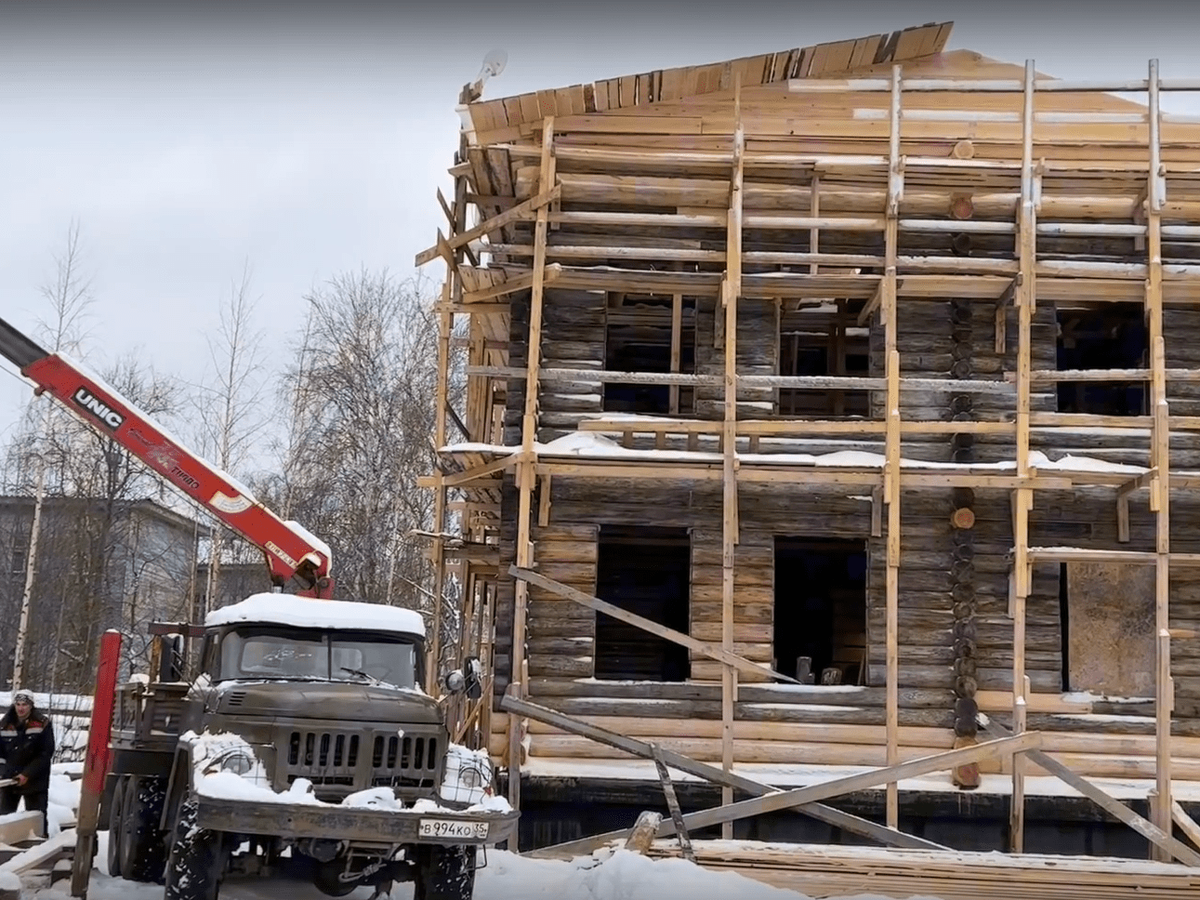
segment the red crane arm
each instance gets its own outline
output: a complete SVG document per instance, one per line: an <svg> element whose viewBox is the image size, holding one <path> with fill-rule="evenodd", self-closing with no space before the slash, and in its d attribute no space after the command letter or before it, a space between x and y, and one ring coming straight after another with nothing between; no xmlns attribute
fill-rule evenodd
<svg viewBox="0 0 1200 900"><path fill-rule="evenodd" d="M329 548L295 522L285 522L255 499L251 493L228 474L196 456L102 380L60 354L50 354L0 318L0 353L19 366L21 373L36 384L35 393L52 395L70 412L104 436L109 437L229 527L263 551L272 582L279 587L294 578L302 585L298 594L328 599L332 593Z"/></svg>

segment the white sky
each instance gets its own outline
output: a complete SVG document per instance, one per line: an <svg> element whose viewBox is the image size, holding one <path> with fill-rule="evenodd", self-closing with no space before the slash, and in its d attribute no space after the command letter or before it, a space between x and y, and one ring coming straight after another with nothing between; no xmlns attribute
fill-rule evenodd
<svg viewBox="0 0 1200 900"><path fill-rule="evenodd" d="M427 4L412 12L401 2L195 4L44 2L0 5L0 315L31 333L45 307L39 293L73 218L80 222L95 293L88 359L94 369L131 348L159 369L198 381L208 356L204 336L215 329L220 302L248 259L259 318L280 363L304 308L302 296L312 285L347 269L387 267L402 278L444 221L433 190L449 191L448 168L457 142L456 96L494 46L508 51L508 67L484 91L489 98L677 65L690 65L875 33L930 21L956 21L949 45L1017 63L1033 57L1041 71L1064 77L1143 77L1149 57L1160 58L1163 77L1200 77L1192 45L1200 4L1091 2L993 3L840 0L829 4L747 1L711 7L673 2ZM0 364L0 443L29 394L6 361Z"/></svg>

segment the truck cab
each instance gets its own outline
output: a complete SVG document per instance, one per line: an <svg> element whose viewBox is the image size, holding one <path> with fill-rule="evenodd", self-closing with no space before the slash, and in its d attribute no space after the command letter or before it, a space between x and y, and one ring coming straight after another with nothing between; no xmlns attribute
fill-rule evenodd
<svg viewBox="0 0 1200 900"><path fill-rule="evenodd" d="M110 871L136 880L164 882L168 900L215 900L224 873L270 874L283 864L302 867L321 891L337 897L362 885L412 879L418 900L468 900L472 894L477 848L510 839L518 817L492 790L492 768L486 754L451 743L440 704L425 692L423 619L414 611L364 602L321 600L269 592L211 612L201 631L198 675L188 683L135 680L121 690L112 734L113 770L109 778Z"/></svg>
<svg viewBox="0 0 1200 900"><path fill-rule="evenodd" d="M354 792L382 786L394 788L398 798L411 802L431 795L443 782L448 737L439 705L424 690L423 621L418 613L400 608L309 599L280 594L261 594L208 615L201 653L201 673L193 688L190 707L182 724L185 730L235 733L248 741L277 793L291 790L297 779L306 779L318 800L338 803Z"/></svg>

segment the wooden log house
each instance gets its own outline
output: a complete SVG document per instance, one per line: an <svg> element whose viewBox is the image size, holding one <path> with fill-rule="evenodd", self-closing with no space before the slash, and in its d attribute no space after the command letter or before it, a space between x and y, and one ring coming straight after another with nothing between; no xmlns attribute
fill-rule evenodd
<svg viewBox="0 0 1200 900"><path fill-rule="evenodd" d="M455 638L434 636L433 657L480 653L489 676L486 701L466 714L459 736L490 747L525 818L522 846L546 844L625 824L664 797L653 763L502 708L509 695L732 771L789 787L973 744L989 718L1015 732L1039 730L1046 755L1115 792L1169 833L1173 812L1200 800L1200 224L1200 125L1164 111L1173 92L1200 89L1200 82L1160 77L1156 65L1103 82L1062 82L1033 68L948 48L950 22L897 32L494 99L465 88L452 200L439 195L449 226L416 262L444 261L437 469L425 482L436 490L438 592L453 573L464 589ZM1134 832L1114 833L1029 759L1017 756L848 798L843 805L893 827L907 824L969 849L1021 849L1028 841L1088 853L1145 854ZM678 783L685 807L733 801L733 789ZM722 835L791 836L765 817ZM466 376L459 410L449 406L448 384Z"/></svg>

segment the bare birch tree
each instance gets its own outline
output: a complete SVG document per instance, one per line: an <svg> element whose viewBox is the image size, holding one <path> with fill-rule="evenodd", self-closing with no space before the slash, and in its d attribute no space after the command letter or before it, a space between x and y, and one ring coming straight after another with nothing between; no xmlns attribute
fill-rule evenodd
<svg viewBox="0 0 1200 900"><path fill-rule="evenodd" d="M331 544L338 597L354 597L421 609L429 593L430 573L424 543L409 536L414 529L427 529L432 519L432 495L416 483L430 468L436 390L437 326L418 282L399 282L387 272L361 272L337 276L307 296L311 317L295 361L284 375L284 393L291 408L287 455L280 475L263 486L263 496L288 497L289 514Z"/></svg>
<svg viewBox="0 0 1200 900"><path fill-rule="evenodd" d="M75 351L82 337L84 319L93 299L90 275L85 275L80 224L74 220L68 228L63 249L54 256L54 276L39 289L49 308L47 316L39 320L40 331L49 339L52 352ZM35 498L13 656L12 687L18 686L23 680L30 607L36 572L37 551L45 493L46 471L45 443L49 441L58 410L51 409L49 401L39 404L31 401L26 408L27 417L37 422L35 429L41 436L34 439L31 456L36 465Z"/></svg>
<svg viewBox="0 0 1200 900"><path fill-rule="evenodd" d="M239 279L231 284L229 295L220 308L220 322L216 335L208 340L212 376L202 386L200 416L200 450L219 468L231 474L247 463L256 440L273 419L266 405L268 397L262 359L263 332L254 325L254 303L250 297L251 271L246 262ZM198 613L200 619L220 594L220 571L224 558L230 555L239 560L252 548L228 531L219 520L213 518L206 581Z"/></svg>

